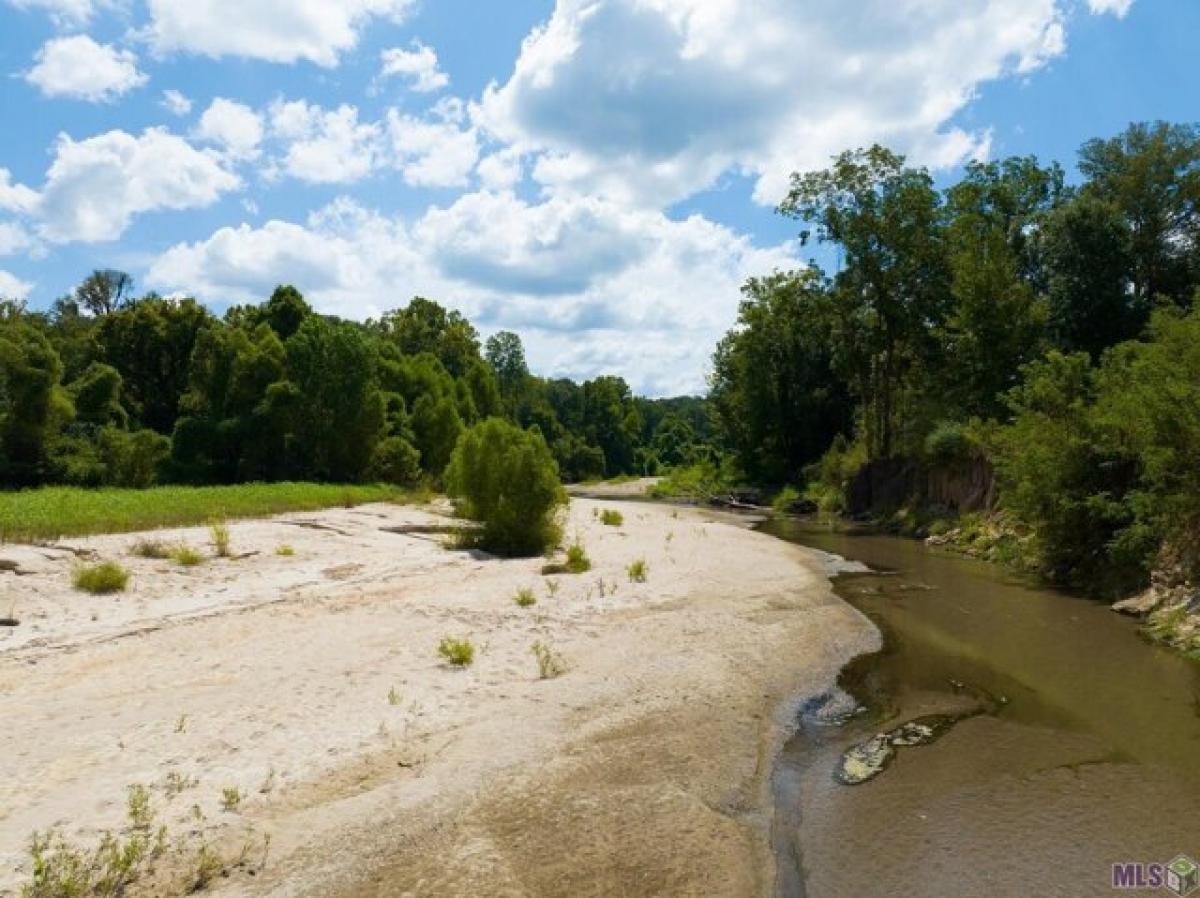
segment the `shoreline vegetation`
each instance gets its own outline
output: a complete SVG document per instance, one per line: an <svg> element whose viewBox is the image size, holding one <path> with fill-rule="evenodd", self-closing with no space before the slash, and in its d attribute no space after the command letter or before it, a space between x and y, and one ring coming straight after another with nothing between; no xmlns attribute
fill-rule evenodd
<svg viewBox="0 0 1200 898"><path fill-rule="evenodd" d="M128 532L203 524L214 520L250 518L340 506L347 507L379 502L405 503L428 498L427 493L387 485L298 483L284 482L213 486L162 486L145 489L47 487L0 494L0 543L52 540L67 537Z"/></svg>

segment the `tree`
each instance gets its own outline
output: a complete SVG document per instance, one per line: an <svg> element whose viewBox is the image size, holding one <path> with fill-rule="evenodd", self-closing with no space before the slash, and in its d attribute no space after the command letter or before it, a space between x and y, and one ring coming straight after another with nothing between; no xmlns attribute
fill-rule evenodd
<svg viewBox="0 0 1200 898"><path fill-rule="evenodd" d="M717 346L711 380L711 403L730 447L735 451L740 467L752 478L778 483L797 480L803 467L818 458L836 436L850 431L853 409L847 382L836 372L840 308L817 272L809 270L750 280L743 289L737 325Z"/></svg>
<svg viewBox="0 0 1200 898"><path fill-rule="evenodd" d="M567 502L553 457L540 434L523 430L501 419L489 418L464 433L455 448L445 476L448 491L457 501L460 512L468 518L482 524L478 543L488 550L507 555L531 555L541 553L558 542L560 532L556 518L558 509Z"/></svg>
<svg viewBox="0 0 1200 898"><path fill-rule="evenodd" d="M904 158L878 145L868 149L840 154L828 170L792 175L790 192L779 208L782 214L815 224L819 241L836 243L845 255L845 264L833 280L833 293L843 308L841 318L852 323L842 332L849 340L840 354L849 378L864 406L864 437L873 458L894 455L902 398L911 386L918 364L932 357L931 328L944 321L947 309L949 275L942 244L942 208L927 171L905 167ZM807 230L800 235L804 243L810 238Z"/></svg>
<svg viewBox="0 0 1200 898"><path fill-rule="evenodd" d="M289 384L275 386L277 396L287 397L292 415L287 453L290 465L303 476L338 482L356 481L364 477L384 426L384 399L377 380L374 351L362 329L346 323L333 323L312 315L285 343Z"/></svg>
<svg viewBox="0 0 1200 898"><path fill-rule="evenodd" d="M1138 336L1147 320L1149 307L1138 295L1129 274L1133 268L1130 231L1119 210L1110 202L1086 193L1056 211L1047 218L1044 241L1048 272L1047 293L1050 334L1055 344L1066 352L1086 352L1095 361L1107 347Z"/></svg>
<svg viewBox="0 0 1200 898"><path fill-rule="evenodd" d="M75 300L94 316L98 317L110 314L120 308L132 293L133 283L131 276L124 272L113 269L100 269L92 272L75 290Z"/></svg>
<svg viewBox="0 0 1200 898"><path fill-rule="evenodd" d="M523 344L519 336L511 331L500 331L486 340L485 357L495 372L501 392L507 398L511 400L517 396L529 375Z"/></svg>
<svg viewBox="0 0 1200 898"><path fill-rule="evenodd" d="M125 305L118 310L105 315L98 325L95 335L101 361L116 369L122 376L124 403L136 424L164 434L171 434L179 414L179 401L188 384L190 359L199 334L216 323L210 313L193 299L167 299L151 296Z"/></svg>
<svg viewBox="0 0 1200 898"><path fill-rule="evenodd" d="M1130 278L1138 305L1147 309L1155 297L1165 297L1183 306L1189 302L1200 277L1200 128L1194 125L1178 125L1158 122L1131 124L1122 134L1110 139L1096 139L1086 142L1079 152L1079 170L1089 179L1082 192L1116 208L1129 229Z"/></svg>
<svg viewBox="0 0 1200 898"><path fill-rule="evenodd" d="M50 447L62 425L73 417L74 411L67 393L61 388L62 364L47 338L25 320L22 308L8 307L0 318L0 482L9 487L34 485L47 475Z"/></svg>
<svg viewBox="0 0 1200 898"><path fill-rule="evenodd" d="M386 313L374 326L398 347L402 353L410 355L429 353L437 357L453 377L462 377L472 360L480 359L478 333L458 311L448 311L438 303L416 296L405 308Z"/></svg>

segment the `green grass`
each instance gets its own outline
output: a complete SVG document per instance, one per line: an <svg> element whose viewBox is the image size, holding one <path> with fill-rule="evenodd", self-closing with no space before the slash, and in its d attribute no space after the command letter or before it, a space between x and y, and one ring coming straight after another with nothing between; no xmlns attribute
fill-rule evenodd
<svg viewBox="0 0 1200 898"><path fill-rule="evenodd" d="M182 566L195 566L200 564L204 561L204 557L197 549L185 544L180 544L171 551L170 556L173 561Z"/></svg>
<svg viewBox="0 0 1200 898"><path fill-rule="evenodd" d="M602 524L609 526L621 526L624 520L621 512L616 510L606 509L601 512L600 517Z"/></svg>
<svg viewBox="0 0 1200 898"><path fill-rule="evenodd" d="M457 639L450 637L444 637L439 644L438 653L450 664L457 667L467 667L473 662L475 654L475 647L469 639Z"/></svg>
<svg viewBox="0 0 1200 898"><path fill-rule="evenodd" d="M523 588L519 590L514 598L515 603L520 607L529 607L537 603L532 589L527 588Z"/></svg>
<svg viewBox="0 0 1200 898"><path fill-rule="evenodd" d="M646 582L648 574L648 567L647 562L643 559L638 559L627 566L627 572L630 582L641 583Z"/></svg>
<svg viewBox="0 0 1200 898"><path fill-rule="evenodd" d="M52 487L0 494L0 541L19 542L103 533L127 532L210 523L215 517L232 519L384 501L412 501L415 495L388 485L345 485L302 483L277 483L206 487L165 486L142 490L109 488L96 490L66 487Z"/></svg>
<svg viewBox="0 0 1200 898"><path fill-rule="evenodd" d="M80 566L74 570L72 580L75 587L80 590L95 594L105 594L123 591L126 587L129 579L129 572L115 562L107 561L88 566Z"/></svg>

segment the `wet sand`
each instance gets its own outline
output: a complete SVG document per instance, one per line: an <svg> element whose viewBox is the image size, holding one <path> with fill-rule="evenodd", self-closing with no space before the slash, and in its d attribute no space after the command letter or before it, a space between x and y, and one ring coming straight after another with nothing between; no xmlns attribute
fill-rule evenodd
<svg viewBox="0 0 1200 898"><path fill-rule="evenodd" d="M584 542L595 565L589 574L556 576L551 596L538 559L504 560L443 549L436 534L409 531L446 523L436 510L374 506L231 524L236 559L213 559L194 569L126 555L139 534L70 540L71 548L120 559L134 571L129 593L97 598L70 589L71 552L4 546L26 575L3 574L23 624L0 634L0 720L20 722L0 732L0 888L14 889L29 873L25 849L30 831L55 825L83 844L120 822L129 783L151 786L152 805L175 838L234 850L252 834L271 836L269 859L253 876L237 869L209 889L217 895L770 895L774 888L769 781L774 758L794 718L788 699L826 689L846 659L876 644L875 628L830 592L824 569L811 553L692 509L576 499L566 531ZM480 651L469 670L450 669L435 652L445 635L471 638ZM535 640L551 646L567 663L565 676L541 681L530 650ZM621 509L625 525L605 528L593 514L600 507ZM649 564L647 583L630 583L624 568L639 557ZM204 530L155 535L203 546ZM512 598L521 587L534 590L537 605L519 609ZM226 787L246 796L235 810L220 808ZM292 545L294 556L275 555L279 544Z"/></svg>

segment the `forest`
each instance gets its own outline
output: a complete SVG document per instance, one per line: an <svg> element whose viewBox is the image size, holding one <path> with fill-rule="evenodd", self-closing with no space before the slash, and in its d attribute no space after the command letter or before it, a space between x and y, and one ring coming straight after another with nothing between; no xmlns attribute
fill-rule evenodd
<svg viewBox="0 0 1200 898"><path fill-rule="evenodd" d="M1072 184L1063 166L1026 156L972 164L947 188L884 146L844 152L826 170L796 173L778 212L795 220L802 245L824 244L835 271L814 263L795 271L766 273L745 283L737 323L715 349L708 397L638 398L618 375L578 383L531 374L519 335L503 331L484 340L464 316L420 296L375 320L356 322L320 315L290 286L281 286L261 305L230 307L221 318L193 299L135 296L128 274L97 270L45 312L7 301L0 309L0 484L5 487L244 483L294 480L439 484L463 431L494 416L542 436L564 481L673 472L711 491L740 482L790 489L828 510L840 511L856 475L882 460L903 459L932 470L983 464L996 483L995 511L1012 553L1054 582L1102 594L1123 594L1142 585L1163 558L1190 573L1200 555L1200 334L1200 133L1195 126L1152 122L1081 147Z"/></svg>
<svg viewBox="0 0 1200 898"><path fill-rule="evenodd" d="M599 377L582 384L530 375L519 336L503 331L484 342L463 316L422 297L365 324L316 314L296 288L282 285L260 306L233 306L219 319L195 300L131 295L132 279L118 270L98 270L44 313L10 301L0 306L0 483L11 489L51 484L145 487L160 483L217 484L303 480L340 482L438 483L461 433L477 421L499 416L541 433L566 480L621 476L699 460L709 437L708 416L700 399L648 400L636 397L621 377Z"/></svg>
<svg viewBox="0 0 1200 898"><path fill-rule="evenodd" d="M1069 183L1063 166L1024 157L969 164L959 181L939 191L929 172L883 147L844 152L826 170L795 174L778 212L799 222L801 241L825 243L837 260L834 272L813 265L801 271L770 274L746 283L737 325L716 349L710 397L720 439L734 458L733 474L760 483L795 485L823 507L838 510L859 471L888 459L906 459L929 470L981 465L994 474L998 499L991 510L1012 557L1054 582L1102 595L1122 595L1145 584L1153 568L1167 564L1190 579L1200 555L1200 307L1200 133L1194 125L1134 124L1113 138L1088 140L1077 153L1078 183Z"/></svg>

